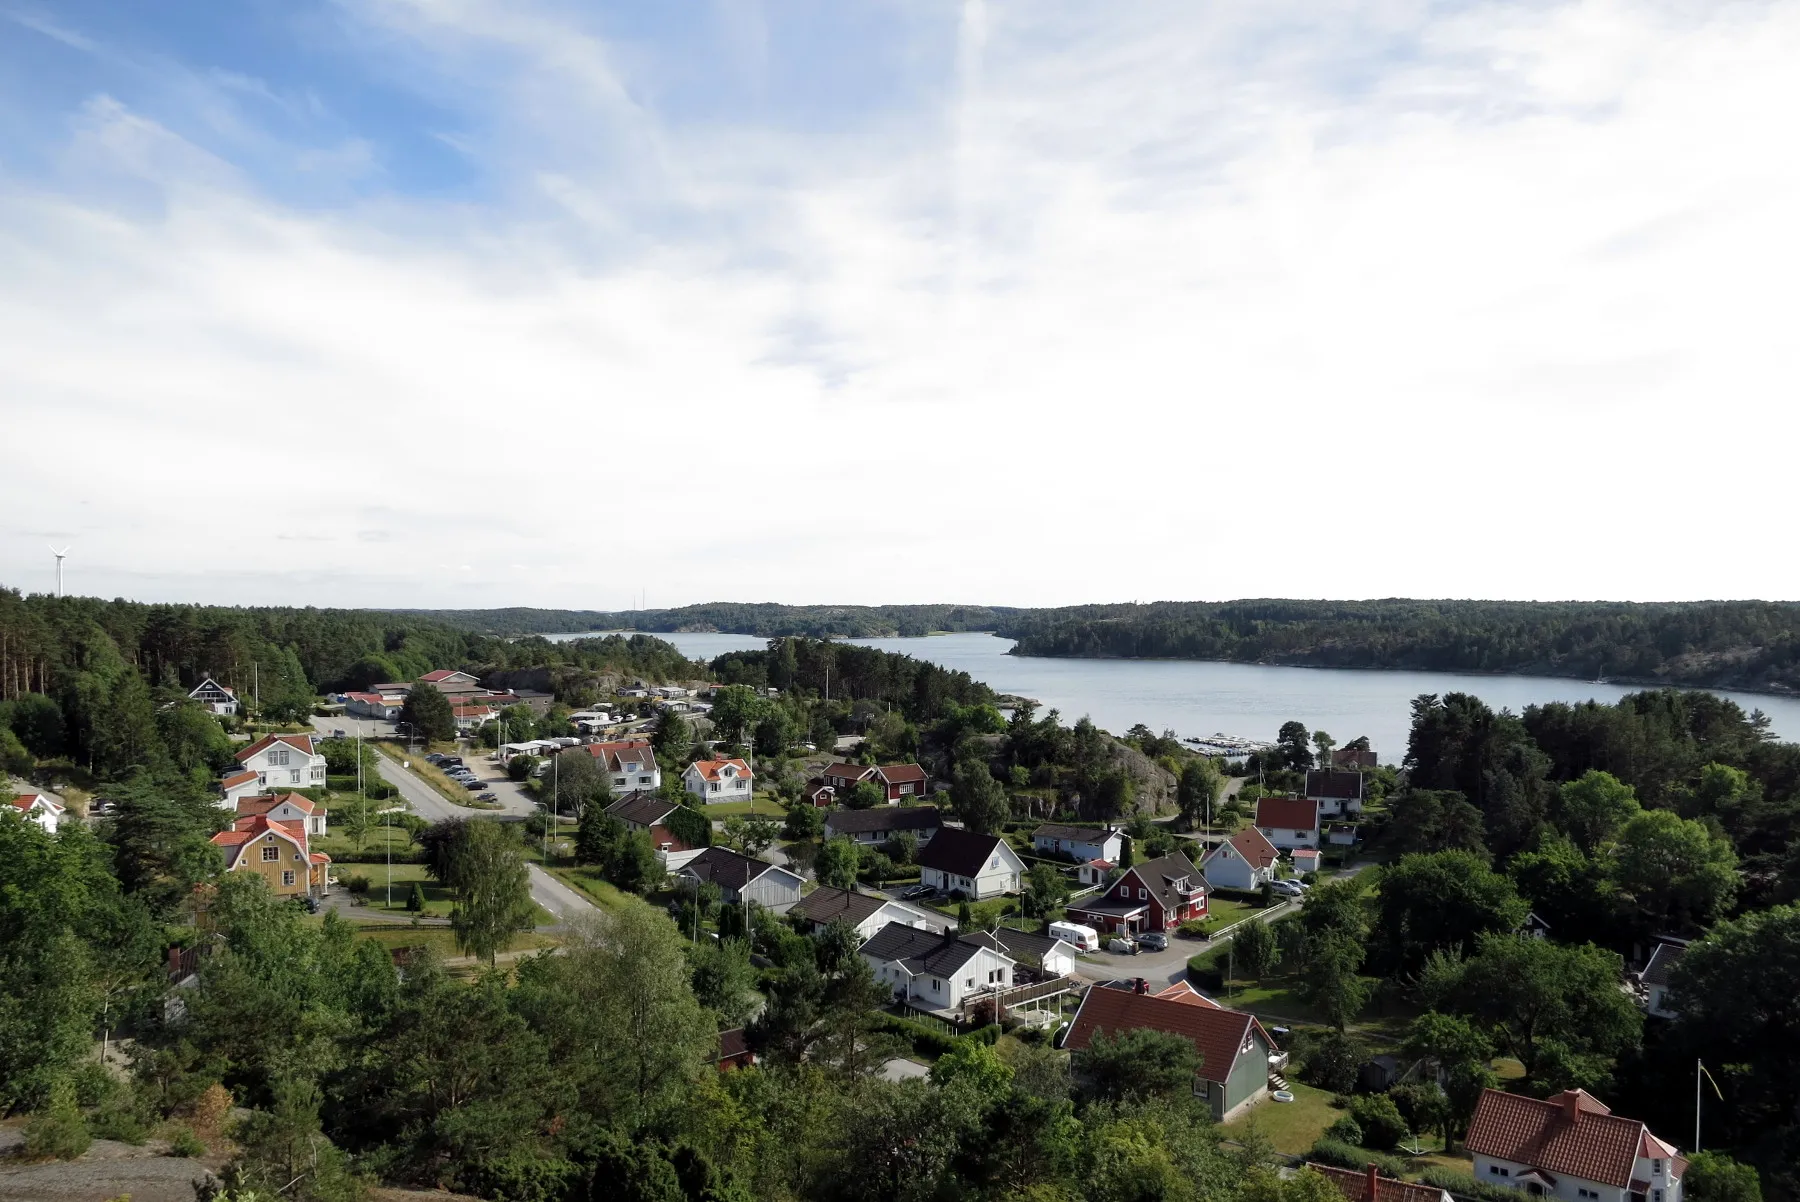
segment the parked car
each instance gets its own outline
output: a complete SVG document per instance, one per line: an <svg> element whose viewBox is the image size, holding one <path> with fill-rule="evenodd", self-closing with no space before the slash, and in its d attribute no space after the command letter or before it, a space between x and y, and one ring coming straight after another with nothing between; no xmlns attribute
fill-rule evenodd
<svg viewBox="0 0 1800 1202"><path fill-rule="evenodd" d="M932 896L936 892L933 887L921 884L910 887L902 892L901 896L902 900L915 900Z"/></svg>
<svg viewBox="0 0 1800 1202"><path fill-rule="evenodd" d="M1301 886L1294 882L1285 880L1278 880L1270 883L1271 890L1275 895L1290 898L1297 898L1303 896L1305 891Z"/></svg>
<svg viewBox="0 0 1800 1202"><path fill-rule="evenodd" d="M436 765L441 764L445 758L441 753L429 753L424 757L427 762Z"/></svg>
<svg viewBox="0 0 1800 1202"><path fill-rule="evenodd" d="M473 778L463 779L458 782L467 790L473 791L482 789L483 786L481 782Z"/></svg>
<svg viewBox="0 0 1800 1202"><path fill-rule="evenodd" d="M462 757L454 755L444 755L439 759L440 764L455 766L459 767L464 765L464 761Z"/></svg>
<svg viewBox="0 0 1800 1202"><path fill-rule="evenodd" d="M497 800L497 795L491 791L479 793L476 800L485 801L493 801Z"/></svg>
<svg viewBox="0 0 1800 1202"><path fill-rule="evenodd" d="M346 737L346 731L341 728L334 728L333 733L333 738L342 738Z"/></svg>
<svg viewBox="0 0 1800 1202"><path fill-rule="evenodd" d="M1167 950L1168 940L1166 934L1159 932L1151 932L1138 935L1136 941L1139 947L1158 952Z"/></svg>
<svg viewBox="0 0 1800 1202"><path fill-rule="evenodd" d="M1138 954L1139 950L1138 944L1133 940L1125 937L1115 936L1108 941L1106 948L1111 953L1133 955Z"/></svg>

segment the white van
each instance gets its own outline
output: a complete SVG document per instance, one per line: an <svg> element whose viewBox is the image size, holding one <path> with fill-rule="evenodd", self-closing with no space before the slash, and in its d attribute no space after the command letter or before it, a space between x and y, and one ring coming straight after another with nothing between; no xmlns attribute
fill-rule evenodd
<svg viewBox="0 0 1800 1202"><path fill-rule="evenodd" d="M1083 952L1099 952L1101 944L1098 932L1092 928L1081 924L1059 921L1050 924L1048 930L1050 936L1073 945Z"/></svg>

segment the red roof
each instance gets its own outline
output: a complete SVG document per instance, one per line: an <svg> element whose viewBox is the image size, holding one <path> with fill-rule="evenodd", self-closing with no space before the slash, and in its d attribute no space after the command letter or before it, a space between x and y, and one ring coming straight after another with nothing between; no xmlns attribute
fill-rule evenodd
<svg viewBox="0 0 1800 1202"><path fill-rule="evenodd" d="M1313 1170L1330 1181L1349 1202L1443 1202L1446 1193L1438 1187L1419 1184L1379 1176L1372 1170L1351 1170L1308 1162L1303 1167ZM1370 1199L1370 1184L1373 1180L1375 1187L1375 1197Z"/></svg>
<svg viewBox="0 0 1800 1202"><path fill-rule="evenodd" d="M237 799L237 813L240 819L263 815L285 802L309 814L313 813L316 807L311 800L300 794L290 793L280 795L268 794Z"/></svg>
<svg viewBox="0 0 1800 1202"><path fill-rule="evenodd" d="M831 780L841 780L854 783L869 779L878 771L875 766L833 761L822 769L822 776Z"/></svg>
<svg viewBox="0 0 1800 1202"><path fill-rule="evenodd" d="M22 812L28 812L33 808L34 804L40 802L48 809L56 813L63 812L64 807L42 794L32 792L18 794L12 800L12 804Z"/></svg>
<svg viewBox="0 0 1800 1202"><path fill-rule="evenodd" d="M719 778L720 771L728 765L735 766L740 777L753 778L754 774L744 760L735 757L722 760L698 760L689 766L698 771L703 780L711 781Z"/></svg>
<svg viewBox="0 0 1800 1202"><path fill-rule="evenodd" d="M284 743L309 756L315 754L313 736L306 734L282 734L280 735L266 735L237 754L236 759L240 763L277 743Z"/></svg>
<svg viewBox="0 0 1800 1202"><path fill-rule="evenodd" d="M1261 869L1271 867L1279 857L1279 850L1254 826L1249 826L1233 834L1226 842L1253 867ZM1205 858L1209 859L1220 853L1220 848L1216 848Z"/></svg>
<svg viewBox="0 0 1800 1202"><path fill-rule="evenodd" d="M1258 828L1302 830L1314 830L1318 828L1317 803L1311 799L1297 798L1264 797L1258 801L1255 823Z"/></svg>
<svg viewBox="0 0 1800 1202"><path fill-rule="evenodd" d="M1635 1160L1647 1129L1641 1121L1613 1115L1605 1105L1581 1090L1565 1091L1543 1101L1490 1088L1483 1092L1464 1142L1470 1152L1621 1188L1630 1184Z"/></svg>
<svg viewBox="0 0 1800 1202"><path fill-rule="evenodd" d="M453 715L458 718L464 718L495 714L497 712L492 707L483 705L453 706Z"/></svg>
<svg viewBox="0 0 1800 1202"><path fill-rule="evenodd" d="M418 682L436 684L457 675L467 675L456 670L435 670L418 678Z"/></svg>
<svg viewBox="0 0 1800 1202"><path fill-rule="evenodd" d="M1265 1046L1264 1056L1276 1046L1252 1014L1220 1008L1209 1008L1183 1001L1091 985L1087 991L1064 1045L1071 1052L1087 1048L1096 1034L1103 1032L1115 1035L1128 1030L1149 1029L1177 1035L1190 1041L1202 1056L1201 1076L1208 1081L1225 1082L1244 1046L1255 1034Z"/></svg>
<svg viewBox="0 0 1800 1202"><path fill-rule="evenodd" d="M878 767L877 772L890 785L906 783L924 783L928 777L923 768L917 764L894 764Z"/></svg>
<svg viewBox="0 0 1800 1202"><path fill-rule="evenodd" d="M1165 988L1152 996L1185 1004L1214 1009L1225 1009L1211 999L1207 998L1186 981L1180 981Z"/></svg>
<svg viewBox="0 0 1800 1202"><path fill-rule="evenodd" d="M304 853L309 851L303 821L271 821L265 815L257 814L235 820L232 829L214 834L210 840L214 845L226 848L240 848L266 833L274 833L291 841ZM234 869L240 852L229 853L227 857L227 870Z"/></svg>
<svg viewBox="0 0 1800 1202"><path fill-rule="evenodd" d="M246 770L228 775L220 780L221 788L228 789L239 785L253 782L258 779L258 774L253 771Z"/></svg>

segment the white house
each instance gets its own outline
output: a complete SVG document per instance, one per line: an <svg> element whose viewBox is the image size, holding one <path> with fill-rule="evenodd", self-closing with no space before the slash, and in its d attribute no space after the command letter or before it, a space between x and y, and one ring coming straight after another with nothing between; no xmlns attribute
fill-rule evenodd
<svg viewBox="0 0 1800 1202"><path fill-rule="evenodd" d="M1072 856L1079 864L1099 860L1117 863L1122 853L1122 834L1108 827L1092 828L1052 824L1046 824L1038 827L1033 833L1033 846L1040 854Z"/></svg>
<svg viewBox="0 0 1800 1202"><path fill-rule="evenodd" d="M189 698L203 705L216 715L233 716L240 712L240 705L234 691L217 683L213 678L209 677L201 681L189 694Z"/></svg>
<svg viewBox="0 0 1800 1202"><path fill-rule="evenodd" d="M1668 993L1673 969L1686 951L1686 943L1682 941L1666 940L1657 945L1641 974L1641 981L1646 992L1646 1009L1650 1015L1671 1019L1677 1016L1668 1004Z"/></svg>
<svg viewBox="0 0 1800 1202"><path fill-rule="evenodd" d="M1080 949L1065 940L1046 935L1022 932L998 926L995 930L970 933L963 938L981 943L1013 959L1016 965L1028 967L1050 977L1065 976L1073 972Z"/></svg>
<svg viewBox="0 0 1800 1202"><path fill-rule="evenodd" d="M1485 1184L1517 1189L1530 1196L1555 1198L1567 1202L1680 1202L1687 1163L1673 1146L1653 1135L1643 1122L1615 1115L1603 1104L1582 1090L1569 1090L1542 1100L1488 1088L1481 1096L1464 1142L1473 1159L1474 1178Z"/></svg>
<svg viewBox="0 0 1800 1202"><path fill-rule="evenodd" d="M686 791L708 804L750 800L753 793L754 773L741 757L719 760L700 760L688 765L683 774L683 784Z"/></svg>
<svg viewBox="0 0 1800 1202"><path fill-rule="evenodd" d="M498 711L489 705L457 705L452 707L453 717L459 734L469 734L475 732L482 726L498 718Z"/></svg>
<svg viewBox="0 0 1800 1202"><path fill-rule="evenodd" d="M655 791L662 786L661 772L650 743L642 738L629 740L591 743L581 746L574 754L584 752L594 758L603 772L608 773L610 786L616 792L624 790Z"/></svg>
<svg viewBox="0 0 1800 1202"><path fill-rule="evenodd" d="M236 755L237 762L243 770L256 772L262 791L283 787L293 788L326 787L326 758L315 751L313 736L305 734L265 735Z"/></svg>
<svg viewBox="0 0 1800 1202"><path fill-rule="evenodd" d="M1360 770L1332 768L1307 771L1305 795L1308 799L1318 802L1321 815L1334 817L1353 816L1362 813L1364 798L1364 775Z"/></svg>
<svg viewBox="0 0 1800 1202"><path fill-rule="evenodd" d="M39 825L46 833L54 835L67 818L65 806L43 794L34 792L24 792L11 798L11 810L22 819Z"/></svg>
<svg viewBox="0 0 1800 1202"><path fill-rule="evenodd" d="M219 796L215 802L221 808L235 813L237 802L242 798L259 795L263 790L260 774L253 770L240 768L225 775L219 782Z"/></svg>
<svg viewBox="0 0 1800 1202"><path fill-rule="evenodd" d="M1277 848L1288 850L1298 847L1318 847L1320 842L1320 821L1317 801L1303 798L1265 797L1258 801L1254 825Z"/></svg>
<svg viewBox="0 0 1800 1202"><path fill-rule="evenodd" d="M241 798L236 804L235 811L239 818L266 816L272 823L299 823L309 837L324 836L327 832L328 811L305 796L294 793Z"/></svg>
<svg viewBox="0 0 1800 1202"><path fill-rule="evenodd" d="M344 695L346 714L352 717L384 721L395 721L404 707L405 693L352 692Z"/></svg>
<svg viewBox="0 0 1800 1202"><path fill-rule="evenodd" d="M935 933L892 922L868 940L859 950L878 980L890 988L894 996L918 1008L930 1010L956 1010L981 993L1010 988L1016 963L1011 957L974 939L960 938L953 933Z"/></svg>
<svg viewBox="0 0 1800 1202"><path fill-rule="evenodd" d="M783 913L800 900L803 881L799 875L787 869L745 856L720 846L713 846L705 849L675 870L676 882L686 889L696 889L701 883L712 882L719 887L723 904L735 905L746 900Z"/></svg>
<svg viewBox="0 0 1800 1202"><path fill-rule="evenodd" d="M1201 869L1208 883L1214 887L1246 891L1257 891L1265 882L1273 879L1279 852L1275 845L1255 827L1245 827L1215 847L1201 862Z"/></svg>
<svg viewBox="0 0 1800 1202"><path fill-rule="evenodd" d="M960 828L944 827L918 853L917 861L921 870L921 883L944 893L960 893L975 900L1019 892L1024 871L1023 862L1004 840L998 836L977 834Z"/></svg>
<svg viewBox="0 0 1800 1202"><path fill-rule="evenodd" d="M819 934L835 921L845 922L852 926L861 940L867 940L889 925L896 924L932 932L941 932L953 925L946 916L885 897L828 886L821 886L800 899L788 913L798 915L808 923L810 933Z"/></svg>

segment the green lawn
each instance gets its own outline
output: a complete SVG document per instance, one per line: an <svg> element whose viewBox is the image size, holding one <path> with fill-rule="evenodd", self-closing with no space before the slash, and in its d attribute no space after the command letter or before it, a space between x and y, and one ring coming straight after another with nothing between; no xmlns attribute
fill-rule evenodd
<svg viewBox="0 0 1800 1202"><path fill-rule="evenodd" d="M463 955L456 945L454 932L445 928L416 928L386 924L367 924L358 927L359 936L379 943L391 950L403 948L429 946L447 960ZM503 951L528 950L558 945L556 939L533 932L521 932L510 940Z"/></svg>
<svg viewBox="0 0 1800 1202"><path fill-rule="evenodd" d="M1215 922L1218 929L1235 923L1257 911L1258 907L1249 903L1223 898L1215 897L1208 898L1208 914Z"/></svg>
<svg viewBox="0 0 1800 1202"><path fill-rule="evenodd" d="M365 875L371 884L364 898L368 910L406 913L406 902L414 882L421 883L425 899L424 915L434 917L448 917L453 904L453 898L446 887L430 878L425 865L414 863L397 863L392 866L392 905L387 902L388 867L383 864L336 865L336 873L341 885L352 875Z"/></svg>
<svg viewBox="0 0 1800 1202"><path fill-rule="evenodd" d="M393 823L385 827L372 823L363 841L360 853L379 855L389 846L395 855L409 854L415 850L410 833L403 827ZM334 820L328 823L328 834L312 841L313 849L330 854L341 869L347 862L342 858L357 849L355 843ZM368 865L360 865L361 870L366 871Z"/></svg>
<svg viewBox="0 0 1800 1202"><path fill-rule="evenodd" d="M1300 1155L1308 1151L1328 1127L1345 1113L1330 1106L1331 1093L1291 1080L1288 1087L1295 1096L1293 1103L1278 1103L1271 1098L1259 1103L1223 1128L1228 1133L1241 1133L1252 1125L1271 1141L1276 1151L1288 1155Z"/></svg>
<svg viewBox="0 0 1800 1202"><path fill-rule="evenodd" d="M551 874L604 909L616 909L624 903L628 895L604 879L596 867L559 867L550 869Z"/></svg>
<svg viewBox="0 0 1800 1202"><path fill-rule="evenodd" d="M745 802L726 802L706 805L701 808L709 819L720 820L735 815L760 814L776 817L786 817L786 811L777 801L764 794L754 794L752 800Z"/></svg>

